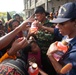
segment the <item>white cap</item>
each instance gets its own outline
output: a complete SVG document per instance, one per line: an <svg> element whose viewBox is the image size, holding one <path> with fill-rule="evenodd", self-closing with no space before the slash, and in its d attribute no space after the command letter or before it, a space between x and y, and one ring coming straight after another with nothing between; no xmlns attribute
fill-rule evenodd
<svg viewBox="0 0 76 75"><path fill-rule="evenodd" d="M33 68L37 68L37 64L35 63L33 63L32 66Z"/></svg>

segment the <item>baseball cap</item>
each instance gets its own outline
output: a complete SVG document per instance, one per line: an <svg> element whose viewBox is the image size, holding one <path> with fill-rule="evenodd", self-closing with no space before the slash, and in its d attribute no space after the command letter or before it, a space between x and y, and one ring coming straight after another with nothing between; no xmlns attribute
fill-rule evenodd
<svg viewBox="0 0 76 75"><path fill-rule="evenodd" d="M51 22L54 23L60 23L65 22L71 19L76 19L76 3L70 2L68 3L67 3L61 6L58 12L58 14L57 18L52 20Z"/></svg>

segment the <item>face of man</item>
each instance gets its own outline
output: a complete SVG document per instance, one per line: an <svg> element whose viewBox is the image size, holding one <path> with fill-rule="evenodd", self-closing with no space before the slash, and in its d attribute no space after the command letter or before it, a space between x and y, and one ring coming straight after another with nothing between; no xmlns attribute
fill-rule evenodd
<svg viewBox="0 0 76 75"><path fill-rule="evenodd" d="M15 16L15 19L20 22L20 17L19 16Z"/></svg>
<svg viewBox="0 0 76 75"><path fill-rule="evenodd" d="M45 13L38 13L36 14L35 15L35 19L36 19L41 22L45 19Z"/></svg>
<svg viewBox="0 0 76 75"><path fill-rule="evenodd" d="M16 21L12 23L12 29L15 29L18 25L19 27L19 23Z"/></svg>
<svg viewBox="0 0 76 75"><path fill-rule="evenodd" d="M76 28L75 27L75 21L69 21L71 20L61 23L57 24L58 28L59 28L59 32L63 35L68 35L70 37L74 35L75 33Z"/></svg>

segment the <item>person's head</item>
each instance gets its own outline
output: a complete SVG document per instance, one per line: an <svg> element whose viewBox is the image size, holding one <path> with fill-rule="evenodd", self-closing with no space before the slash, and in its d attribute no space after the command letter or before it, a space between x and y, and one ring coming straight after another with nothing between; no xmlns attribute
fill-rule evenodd
<svg viewBox="0 0 76 75"><path fill-rule="evenodd" d="M36 41L32 41L21 51L25 54L29 52L36 53L40 50L40 49Z"/></svg>
<svg viewBox="0 0 76 75"><path fill-rule="evenodd" d="M13 20L14 19L20 22L20 15L18 14L14 14L13 16Z"/></svg>
<svg viewBox="0 0 76 75"><path fill-rule="evenodd" d="M58 15L58 11L56 11L54 15L55 17L56 19Z"/></svg>
<svg viewBox="0 0 76 75"><path fill-rule="evenodd" d="M53 20L53 12L50 12L50 19Z"/></svg>
<svg viewBox="0 0 76 75"><path fill-rule="evenodd" d="M14 30L18 25L19 27L20 22L16 20L11 20L9 23L9 28L10 26L11 30Z"/></svg>
<svg viewBox="0 0 76 75"><path fill-rule="evenodd" d="M46 18L46 14L45 9L41 6L37 7L36 7L35 11L34 9L35 17L35 18L41 22Z"/></svg>
<svg viewBox="0 0 76 75"><path fill-rule="evenodd" d="M70 37L74 37L76 34L76 3L71 2L67 3L61 6L58 12L58 14L57 18L50 22L55 23L57 23L58 29L59 27L59 32L63 35L68 35Z"/></svg>
<svg viewBox="0 0 76 75"><path fill-rule="evenodd" d="M36 41L31 41L30 44L31 47L31 51L35 53L39 51L40 49Z"/></svg>

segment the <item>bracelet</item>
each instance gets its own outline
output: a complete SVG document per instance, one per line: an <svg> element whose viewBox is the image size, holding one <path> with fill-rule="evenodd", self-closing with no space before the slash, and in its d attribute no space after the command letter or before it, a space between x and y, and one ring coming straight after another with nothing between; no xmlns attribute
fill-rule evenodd
<svg viewBox="0 0 76 75"><path fill-rule="evenodd" d="M16 59L16 56L15 55L11 56L6 52L0 59L0 63L6 59L8 58L15 59Z"/></svg>

